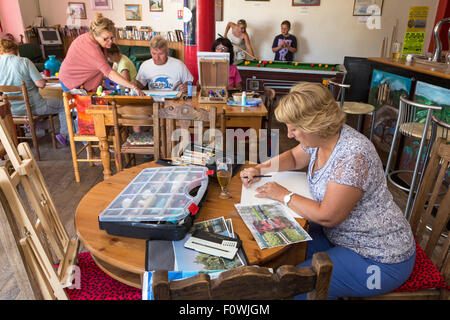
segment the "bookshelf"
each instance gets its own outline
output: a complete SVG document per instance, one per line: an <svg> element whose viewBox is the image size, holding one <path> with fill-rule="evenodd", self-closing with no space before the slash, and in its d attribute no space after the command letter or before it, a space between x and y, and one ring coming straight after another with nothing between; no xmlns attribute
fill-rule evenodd
<svg viewBox="0 0 450 320"><path fill-rule="evenodd" d="M140 30L138 34L137 31L124 33L122 29L118 29L116 34L116 38L114 42L118 45L135 46L140 46L149 47L149 40L137 40L133 37L144 37L143 34L144 31ZM69 29L67 27L63 28L59 28L62 40L64 53L66 54L69 47L73 40L79 35L88 31L88 29ZM177 58L184 62L184 41L172 41L168 40L168 44L169 48L175 50ZM145 38L150 38L155 35L158 34L163 36L167 39L169 35L173 38L176 32L169 32L161 33L159 32L145 31Z"/></svg>

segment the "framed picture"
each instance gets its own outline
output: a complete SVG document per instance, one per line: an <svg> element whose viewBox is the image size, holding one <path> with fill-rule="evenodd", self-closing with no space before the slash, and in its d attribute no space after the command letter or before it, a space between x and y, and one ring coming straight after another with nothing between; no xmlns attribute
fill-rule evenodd
<svg viewBox="0 0 450 320"><path fill-rule="evenodd" d="M150 11L153 12L162 12L163 10L163 0L149 0L150 4Z"/></svg>
<svg viewBox="0 0 450 320"><path fill-rule="evenodd" d="M292 0L292 6L320 6L320 0Z"/></svg>
<svg viewBox="0 0 450 320"><path fill-rule="evenodd" d="M125 4L125 16L126 20L141 21L142 19L142 10L141 5L137 4Z"/></svg>
<svg viewBox="0 0 450 320"><path fill-rule="evenodd" d="M381 16L382 12L383 2L383 0L354 0L353 16Z"/></svg>
<svg viewBox="0 0 450 320"><path fill-rule="evenodd" d="M85 3L77 2L69 2L68 5L70 16L73 19L87 19L86 12Z"/></svg>
<svg viewBox="0 0 450 320"><path fill-rule="evenodd" d="M91 0L92 8L94 10L111 10L113 9L112 4L112 0Z"/></svg>

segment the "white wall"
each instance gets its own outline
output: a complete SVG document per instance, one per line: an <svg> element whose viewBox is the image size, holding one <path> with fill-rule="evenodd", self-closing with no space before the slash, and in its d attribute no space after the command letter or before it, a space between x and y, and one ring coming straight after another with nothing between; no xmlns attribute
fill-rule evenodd
<svg viewBox="0 0 450 320"><path fill-rule="evenodd" d="M292 27L291 31L299 41L299 50L295 57L296 61L339 63L343 61L344 56L356 56L367 57L380 55L383 38L387 36L391 40L392 30L398 18L399 24L398 41L403 41L410 6L429 6L429 13L424 47L427 51L431 36L438 3L438 0L384 0L384 4L381 19L381 29L370 30L365 23L358 22L358 17L352 16L354 0L321 0L320 6L314 7L292 7L292 0L251 1L239 0L224 0L224 22L216 22L216 33L223 34L228 21L236 21L242 18L247 20L249 33L257 57L264 59L273 59L274 55L271 50L273 38L280 33L280 22L286 19L291 21ZM149 25L156 31L167 31L177 29L183 29L183 22L177 19L177 10L182 9L183 5L183 0L164 0L164 13L150 13L149 8L149 0L113 0L113 11L101 11L106 16L113 20L119 28L128 25ZM39 0L41 12L45 19L46 25L65 24L68 16L66 12L68 0ZM124 15L124 3L142 4L143 21L126 21ZM87 20L81 20L82 25L87 25L96 13L91 8L91 1L86 0Z"/></svg>
<svg viewBox="0 0 450 320"><path fill-rule="evenodd" d="M410 6L429 6L429 12L424 48L428 48L438 4L438 0L384 0L380 30L369 30L365 24L358 23L358 17L352 16L354 0L321 0L320 6L300 7L293 7L290 0L272 0L268 2L258 2L239 0L224 0L224 21L216 24L216 32L223 34L227 21L236 21L242 18L247 21L249 34L257 57L264 59L273 59L274 55L271 50L273 38L280 33L280 25L283 20L289 20L292 26L290 32L296 36L299 43L299 49L295 57L297 61L338 63L343 61L344 56L356 56L367 57L380 55L383 38L387 36L391 39L392 31L397 19L399 20L399 27L398 40L403 42ZM301 14L306 7L308 14Z"/></svg>
<svg viewBox="0 0 450 320"><path fill-rule="evenodd" d="M114 21L117 27L123 27L128 25L133 26L151 26L154 31L172 31L175 29L183 29L183 21L177 19L177 10L183 10L183 0L163 0L163 12L150 12L149 5L149 0L113 0L113 10L101 11L96 11L92 10L91 0L80 1L62 0L39 0L42 15L44 16L45 24L49 26L60 24L65 26L68 19L67 7L69 2L84 2L87 13L87 19L80 20L82 26L89 26L90 22L95 16L95 12L101 12L104 16L109 18ZM124 4L141 4L143 21L127 21L125 18Z"/></svg>

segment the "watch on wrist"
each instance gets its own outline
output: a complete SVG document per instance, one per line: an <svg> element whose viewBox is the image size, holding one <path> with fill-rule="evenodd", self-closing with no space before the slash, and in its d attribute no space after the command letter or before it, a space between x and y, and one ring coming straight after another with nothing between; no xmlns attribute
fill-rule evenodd
<svg viewBox="0 0 450 320"><path fill-rule="evenodd" d="M288 206L289 203L291 199L294 194L292 191L291 193L290 193L283 198L284 205L287 206Z"/></svg>

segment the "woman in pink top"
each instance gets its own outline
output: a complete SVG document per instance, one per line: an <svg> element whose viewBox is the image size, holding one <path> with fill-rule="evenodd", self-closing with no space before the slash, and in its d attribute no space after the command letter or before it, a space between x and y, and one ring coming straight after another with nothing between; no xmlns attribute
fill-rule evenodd
<svg viewBox="0 0 450 320"><path fill-rule="evenodd" d="M229 78L228 89L235 89L242 90L242 83L241 85L242 80L238 71L237 67L233 64L234 60L233 48L232 44L230 40L226 38L221 37L216 39L212 46L212 52L230 52L230 61L229 74Z"/></svg>
<svg viewBox="0 0 450 320"><path fill-rule="evenodd" d="M60 81L65 92L66 91L83 86L86 91L95 91L102 82L104 76L118 84L136 91L139 95L143 95L142 91L133 84L125 79L110 66L105 53L105 49L110 48L113 42L115 30L114 22L98 13L96 17L91 23L89 32L81 35L73 41L61 66L59 73Z"/></svg>

